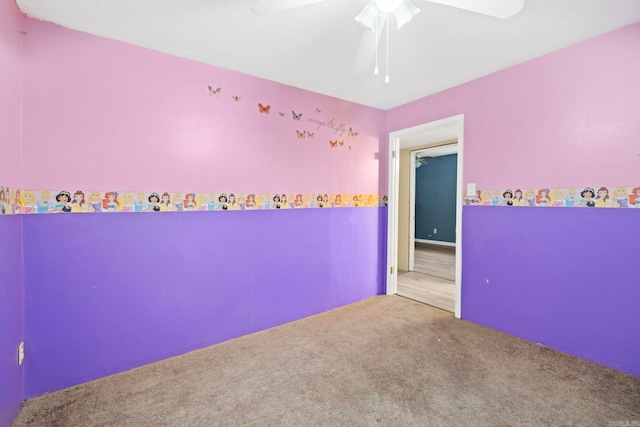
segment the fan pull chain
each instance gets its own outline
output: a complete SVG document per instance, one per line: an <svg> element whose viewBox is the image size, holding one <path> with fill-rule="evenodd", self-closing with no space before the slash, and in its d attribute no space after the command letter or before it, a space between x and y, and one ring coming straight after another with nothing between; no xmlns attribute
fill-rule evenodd
<svg viewBox="0 0 640 427"><path fill-rule="evenodd" d="M375 55L375 60L374 77L376 77L379 75L378 62L378 38L377 27L378 19L376 15L376 20L375 33L376 35L374 39Z"/></svg>
<svg viewBox="0 0 640 427"><path fill-rule="evenodd" d="M390 26L388 21L386 27L387 31L386 38L386 71L385 84L388 85L390 80L389 77L389 28Z"/></svg>

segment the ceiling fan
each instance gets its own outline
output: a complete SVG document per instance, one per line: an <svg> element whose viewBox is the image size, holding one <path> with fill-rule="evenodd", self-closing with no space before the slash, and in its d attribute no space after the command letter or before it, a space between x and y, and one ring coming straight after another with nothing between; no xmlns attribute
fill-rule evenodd
<svg viewBox="0 0 640 427"><path fill-rule="evenodd" d="M429 164L429 161L434 158L429 156L421 157L418 154L415 159L415 167L418 168L424 164Z"/></svg>
<svg viewBox="0 0 640 427"><path fill-rule="evenodd" d="M354 74L361 74L369 70L375 57L374 76L378 75L377 57L379 40L385 26L387 30L387 73L384 83L389 84L388 67L388 47L389 27L388 22L390 17L394 17L398 30L421 11L411 0L370 0L361 12L354 19L365 28L353 69ZM432 2L458 8L502 19L506 19L516 14L523 8L524 0L424 0ZM320 2L324 0L258 0L251 10L256 14L266 14L279 12Z"/></svg>

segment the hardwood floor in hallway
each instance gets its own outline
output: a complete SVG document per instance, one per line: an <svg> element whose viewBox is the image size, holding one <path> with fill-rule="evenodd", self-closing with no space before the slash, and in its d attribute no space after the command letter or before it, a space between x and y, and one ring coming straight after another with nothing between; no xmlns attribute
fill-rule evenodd
<svg viewBox="0 0 640 427"><path fill-rule="evenodd" d="M399 271L398 278L398 295L451 312L455 311L455 248L453 247L416 243L414 262L414 272Z"/></svg>

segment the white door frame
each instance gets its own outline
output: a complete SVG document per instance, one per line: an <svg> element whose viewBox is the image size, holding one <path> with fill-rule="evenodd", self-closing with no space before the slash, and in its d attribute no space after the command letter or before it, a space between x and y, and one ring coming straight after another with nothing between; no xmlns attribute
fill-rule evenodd
<svg viewBox="0 0 640 427"><path fill-rule="evenodd" d="M414 271L415 267L415 202L416 204L415 195L416 165L416 158L419 151L411 151L410 164L410 181L409 196L410 202L409 231L409 260L408 271Z"/></svg>
<svg viewBox="0 0 640 427"><path fill-rule="evenodd" d="M416 199L415 195L416 177L416 158L423 156L437 157L454 154L458 154L458 144L455 142L418 150L411 151L410 166L410 185L409 194L410 198L409 243L409 271L414 271L415 263L415 245L416 241L415 234L415 221ZM436 241L422 240L424 242L446 246L450 246L455 247L455 243L440 242ZM456 194L456 200L462 195Z"/></svg>
<svg viewBox="0 0 640 427"><path fill-rule="evenodd" d="M461 309L462 259L462 210L463 180L464 114L454 116L389 133L389 148L388 157L389 161L388 176L388 207L387 230L387 269L386 294L392 295L397 293L397 272L398 224L399 174L400 138L408 135L453 125L457 127L458 142L457 173L456 231L456 269L455 280L456 294L454 315L458 318L462 317Z"/></svg>

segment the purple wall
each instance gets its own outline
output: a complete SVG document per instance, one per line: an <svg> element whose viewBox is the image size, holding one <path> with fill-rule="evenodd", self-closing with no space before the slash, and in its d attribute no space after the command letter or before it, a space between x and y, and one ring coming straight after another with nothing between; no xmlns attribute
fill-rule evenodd
<svg viewBox="0 0 640 427"><path fill-rule="evenodd" d="M640 229L640 214L633 209L465 207L463 211L464 232L463 243L462 312L465 319L507 332L544 345L640 376L640 309L640 281L639 266L640 241L633 232Z"/></svg>
<svg viewBox="0 0 640 427"><path fill-rule="evenodd" d="M145 364L360 300L384 292L384 267L383 256L386 208L342 208L277 211L206 212L143 214L55 214L24 217L25 256L25 333L29 350L25 380L28 398Z"/></svg>
<svg viewBox="0 0 640 427"><path fill-rule="evenodd" d="M22 249L22 218L17 216L0 216L0 427L10 426L24 398L24 386L23 367L17 367L17 345L24 339L23 312ZM0 0L0 95L0 156L1 160L0 173L0 186L20 187L22 183L21 169L22 161L21 126L23 38L21 31L22 25L22 17L14 0Z"/></svg>
<svg viewBox="0 0 640 427"><path fill-rule="evenodd" d="M22 243L22 216L0 216L0 270L0 427L10 426L12 421L18 412L24 397L23 367L17 366L17 352L18 344L24 340L23 313Z"/></svg>

